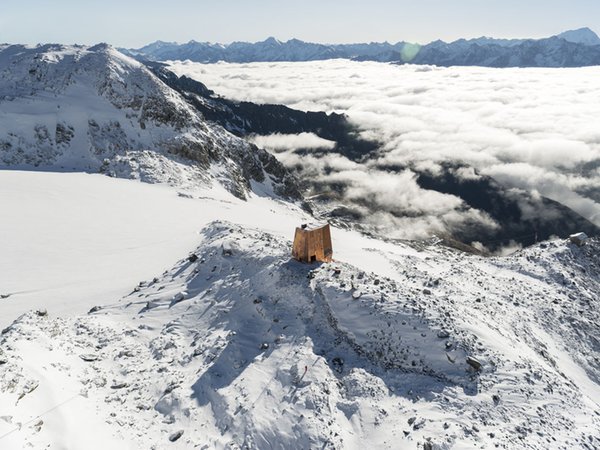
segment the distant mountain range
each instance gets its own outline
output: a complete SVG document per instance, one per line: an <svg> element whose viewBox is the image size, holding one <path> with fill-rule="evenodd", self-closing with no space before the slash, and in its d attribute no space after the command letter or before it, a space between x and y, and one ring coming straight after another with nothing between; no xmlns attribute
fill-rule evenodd
<svg viewBox="0 0 600 450"><path fill-rule="evenodd" d="M289 61L311 61L343 58L354 60L422 64L445 66L526 67L578 67L600 65L600 37L588 27L565 32L548 38L538 39L497 39L486 37L471 39L460 39L449 43L439 40L423 45L405 42L391 43L325 44L311 43L293 39L284 42L271 37L263 41L254 43L236 42L227 45L193 41L183 44L158 41L138 49L119 49L125 53L139 59L159 61L172 60L190 60L195 62L212 63L220 61L239 63Z"/></svg>

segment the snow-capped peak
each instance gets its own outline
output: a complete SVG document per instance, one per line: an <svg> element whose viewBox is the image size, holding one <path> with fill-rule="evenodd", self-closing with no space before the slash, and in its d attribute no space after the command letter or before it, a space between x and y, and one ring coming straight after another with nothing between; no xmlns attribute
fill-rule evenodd
<svg viewBox="0 0 600 450"><path fill-rule="evenodd" d="M283 43L274 37L272 36L264 40L262 43L266 45L277 46L282 44Z"/></svg>
<svg viewBox="0 0 600 450"><path fill-rule="evenodd" d="M190 187L216 179L237 195L244 198L254 181L276 188L277 175L272 186L262 164L273 163L278 171L281 167L273 157L217 126L210 124L177 92L166 85L141 63L121 53L108 44L99 44L91 47L55 45L5 47L0 53L0 167L41 167L51 170L101 172L116 176Z"/></svg>
<svg viewBox="0 0 600 450"><path fill-rule="evenodd" d="M556 36L570 42L586 45L600 45L600 37L593 31L589 27L585 27L579 29L566 31Z"/></svg>

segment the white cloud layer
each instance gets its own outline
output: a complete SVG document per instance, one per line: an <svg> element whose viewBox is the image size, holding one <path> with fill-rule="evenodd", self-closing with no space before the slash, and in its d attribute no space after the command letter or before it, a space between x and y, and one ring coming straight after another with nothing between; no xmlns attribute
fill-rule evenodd
<svg viewBox="0 0 600 450"><path fill-rule="evenodd" d="M260 147L278 152L289 150L304 149L333 149L336 144L334 141L327 140L320 137L313 133L305 133L293 134L281 134L277 133L269 135L256 135L250 138L249 140Z"/></svg>
<svg viewBox="0 0 600 450"><path fill-rule="evenodd" d="M302 164L314 166L315 173L324 176L323 167L335 170L326 176L343 178L350 186L349 195L359 191L388 206L431 213L438 208L438 217L425 226L435 230L437 220L447 224L452 211L465 220L473 220L472 214L455 198L439 197L419 188L410 173L401 174L392 180L374 169L382 164L408 164L435 172L444 161L463 162L511 187L525 188L559 201L600 225L600 96L600 67L569 69L497 69L466 67L444 68L333 60L303 63L202 64L176 61L171 67L178 74L192 76L225 97L262 103L280 103L296 109L343 112L360 128L364 137L381 141L385 151L367 167L355 164L338 155L322 158L302 156ZM299 163L297 154L284 153L280 156L286 164ZM464 172L460 176L473 177L474 173Z"/></svg>

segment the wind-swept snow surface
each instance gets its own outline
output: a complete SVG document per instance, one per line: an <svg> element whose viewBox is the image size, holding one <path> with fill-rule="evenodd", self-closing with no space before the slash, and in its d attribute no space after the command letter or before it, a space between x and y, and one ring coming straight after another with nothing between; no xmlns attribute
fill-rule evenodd
<svg viewBox="0 0 600 450"><path fill-rule="evenodd" d="M600 379L599 342L600 243L594 239L582 248L564 241L547 242L505 258L481 258L445 248L436 241L387 243L333 229L335 263L309 266L289 260L292 228L305 218L297 209L281 202L256 197L244 203L221 191L200 191L182 199L166 187L156 211L178 211L180 201L187 201L188 218L200 233L187 241L199 240L185 250L175 244L168 252L147 242L147 248L133 264L143 265L154 259L168 265L167 256L180 252L166 271L149 266L142 280L136 280L122 298L96 295L97 306L86 315L57 316L48 294L0 335L0 443L3 448L46 448L199 448L344 448L600 448ZM56 175L64 183L92 190L96 178L137 190L139 183L89 176L79 179ZM116 259L126 258L127 236L114 239ZM87 261L102 252L82 238L78 244L91 246ZM8 213L9 229L18 229L19 217ZM117 236L114 223L107 222L105 233ZM52 199L52 189L42 189L38 197ZM60 181L39 179L38 189ZM83 289L77 301L90 304ZM74 218L64 207L65 223ZM15 252L1 259L4 268ZM194 233L186 226L173 231ZM68 271L56 282L70 280Z"/></svg>
<svg viewBox="0 0 600 450"><path fill-rule="evenodd" d="M125 295L139 280L167 270L174 261L201 242L200 229L218 216L255 225L267 216L272 224L283 222L277 229L292 232L302 215L293 205L280 208L276 216L271 210L273 205L265 198L255 197L249 204L230 195L222 188L203 191L203 200L191 200L194 196L168 187L111 178L101 175L16 171L0 171L0 288L0 295L9 297L0 300L0 327L6 326L19 314L31 308L44 307L56 314L83 313L96 304ZM295 214L288 218L287 208Z"/></svg>

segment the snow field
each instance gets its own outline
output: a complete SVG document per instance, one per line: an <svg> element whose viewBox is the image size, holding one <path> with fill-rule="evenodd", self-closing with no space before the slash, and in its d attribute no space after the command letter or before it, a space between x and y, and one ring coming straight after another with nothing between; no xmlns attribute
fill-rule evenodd
<svg viewBox="0 0 600 450"><path fill-rule="evenodd" d="M300 214L267 199L252 199L246 207L263 212L261 225L249 226L247 217L237 216L238 223L223 220L230 203L205 199L198 192L185 199L192 204L218 204L205 219L195 259L183 251L173 268L132 285L127 296L106 301L91 314L58 318L29 312L14 323L1 337L3 386L0 405L13 405L0 414L0 437L8 433L12 445L56 443L67 447L79 437L69 429L90 430L119 440L115 448L394 448L421 448L428 441L436 448L488 448L496 445L512 448L572 448L598 445L598 368L593 340L580 340L578 332L594 333L597 316L598 262L595 242L582 250L559 241L547 243L507 258L481 259L441 247L433 240L416 245L379 243L334 229L335 263L309 267L289 260L289 239L277 232L265 231L264 218L272 207L279 218L267 226L282 229L300 218ZM341 261L343 255L365 254L359 268ZM78 404L85 404L88 413L76 427L69 419L77 416ZM470 355L483 365L478 371L465 362ZM367 264L395 275L388 277L364 268Z"/></svg>

